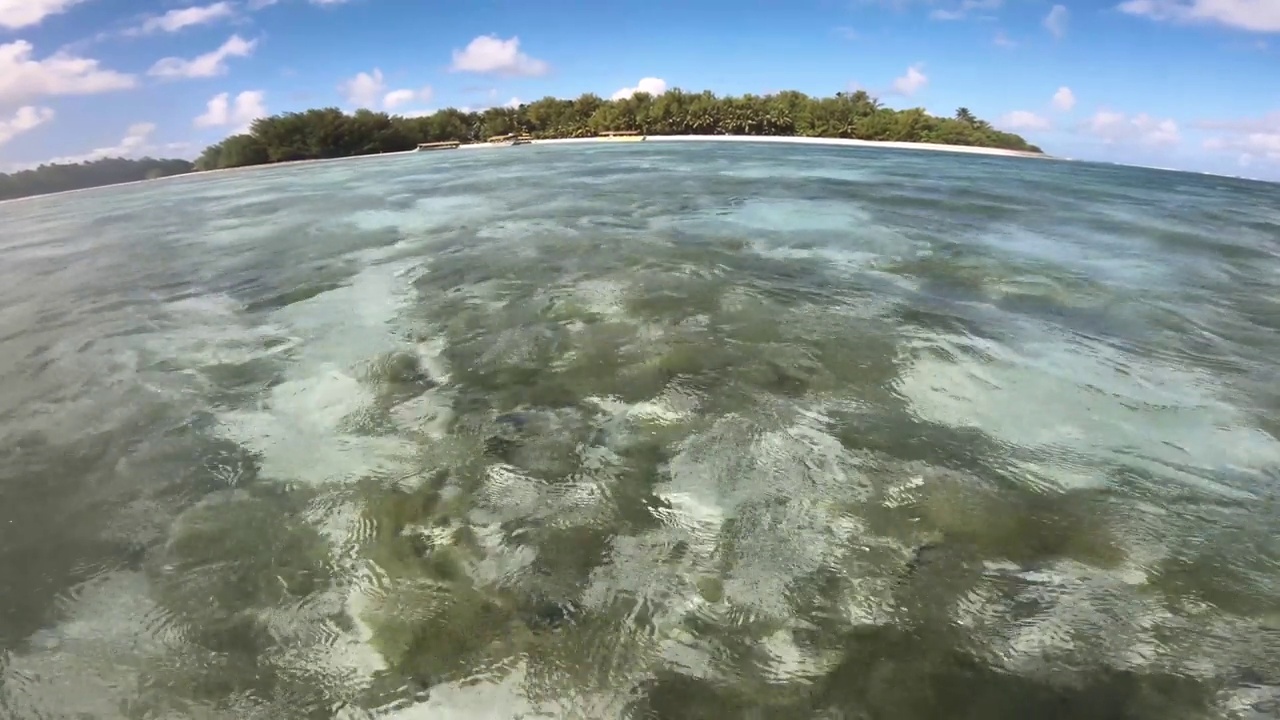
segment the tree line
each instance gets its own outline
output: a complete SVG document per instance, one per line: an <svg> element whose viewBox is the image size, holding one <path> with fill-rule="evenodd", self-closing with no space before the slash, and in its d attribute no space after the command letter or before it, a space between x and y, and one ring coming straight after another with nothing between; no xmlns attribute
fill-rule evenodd
<svg viewBox="0 0 1280 720"><path fill-rule="evenodd" d="M0 173L0 200L5 200L44 194L150 179L191 172L195 166L190 160L176 159L156 159L147 157L139 159L108 158L73 164L47 164L9 174Z"/></svg>
<svg viewBox="0 0 1280 720"><path fill-rule="evenodd" d="M792 90L767 96L718 97L710 92L690 93L675 89L656 96L643 93L612 101L589 93L574 99L546 98L516 107L497 107L475 112L449 108L421 117L402 117L364 109L348 115L335 107L280 114L254 121L248 133L232 136L206 149L195 165L204 170L288 161L334 158L414 149L419 143L451 141L466 143L511 133L526 133L535 138L588 137L604 131L637 131L649 135L759 135L849 138L883 141L925 142L1041 152L1018 135L1000 131L961 107L953 117L934 117L922 109L890 110L863 90L819 99Z"/></svg>
<svg viewBox="0 0 1280 720"><path fill-rule="evenodd" d="M878 141L923 142L1041 152L1018 135L997 130L962 107L951 117L936 117L919 108L892 110L863 90L817 98L792 90L765 96L748 95L719 97L710 92L690 93L675 88L658 96L642 93L612 101L587 93L575 99L546 98L516 107L497 107L473 112L450 107L429 115L408 117L367 110L346 113L335 107L279 114L254 121L246 133L234 135L206 148L193 165L182 160L101 160L78 165L51 165L0 177L0 199L148 178L196 170L213 170L288 161L337 158L414 149L420 143L451 141L467 143L510 133L526 133L535 138L587 137L606 131L636 131L649 135L755 135L848 138Z"/></svg>

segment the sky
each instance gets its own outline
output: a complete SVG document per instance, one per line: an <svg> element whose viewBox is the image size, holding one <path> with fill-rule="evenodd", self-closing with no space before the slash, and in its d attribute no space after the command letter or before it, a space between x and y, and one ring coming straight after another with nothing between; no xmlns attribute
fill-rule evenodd
<svg viewBox="0 0 1280 720"><path fill-rule="evenodd" d="M1053 155L1280 180L1280 0L599 0L421 2L415 0L0 0L0 170L113 156L195 157L206 146L244 128L257 116L314 107L369 108L411 115L451 106L471 109L593 92L609 98L639 89L657 93L672 87L723 94L766 93L792 89L819 95L864 88L892 107L921 107L939 116L963 106L1002 129L1018 132Z"/></svg>

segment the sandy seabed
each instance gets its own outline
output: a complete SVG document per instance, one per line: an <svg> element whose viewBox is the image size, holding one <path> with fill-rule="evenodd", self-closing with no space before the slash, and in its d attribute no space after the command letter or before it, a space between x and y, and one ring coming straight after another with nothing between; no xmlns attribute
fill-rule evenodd
<svg viewBox="0 0 1280 720"><path fill-rule="evenodd" d="M937 151L992 156L1043 159L1062 159L1043 154L985 147L938 144L792 136L690 135L651 135L645 137L645 142L737 142L793 144ZM0 201L0 205L39 198L47 198L86 192L108 187L121 187L176 179L306 164L345 162L414 154L417 150L316 160L302 160L180 174L160 178L105 185ZM554 145L611 143L618 142L597 137L532 140L533 145ZM492 149L511 147L486 143L462 144L458 150Z"/></svg>

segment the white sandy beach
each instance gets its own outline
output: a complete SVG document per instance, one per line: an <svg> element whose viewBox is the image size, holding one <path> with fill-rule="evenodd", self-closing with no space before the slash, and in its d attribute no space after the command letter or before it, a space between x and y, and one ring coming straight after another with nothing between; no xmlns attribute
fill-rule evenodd
<svg viewBox="0 0 1280 720"><path fill-rule="evenodd" d="M985 147L906 142L874 141L850 139L792 136L692 135L647 135L644 142L734 142L800 144L829 146L938 151L980 155L1045 159L1058 159L1044 154ZM610 142L599 138L568 138L564 139L534 140L532 144L564 144Z"/></svg>
<svg viewBox="0 0 1280 720"><path fill-rule="evenodd" d="M696 135L647 135L644 142L723 142L791 144L933 151L1003 157L1062 160L1048 155L995 148L907 142L873 141L852 139L786 136ZM96 190L105 187L120 187L171 180L299 165L357 161L416 154L417 150L327 159L293 161L252 166L196 172L159 178L100 186L0 201L0 205L34 199L54 197ZM541 139L531 141L532 145L613 144L617 142L596 137L581 138ZM460 145L459 150L496 149L511 147L506 145L493 145L486 142ZM432 152L449 152L447 149Z"/></svg>

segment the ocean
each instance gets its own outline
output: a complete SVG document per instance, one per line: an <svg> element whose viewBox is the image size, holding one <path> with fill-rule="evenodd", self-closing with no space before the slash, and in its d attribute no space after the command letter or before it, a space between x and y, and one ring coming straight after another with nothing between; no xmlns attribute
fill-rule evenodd
<svg viewBox="0 0 1280 720"><path fill-rule="evenodd" d="M934 152L743 143L645 143L429 153L201 175L3 204L0 217L0 718L158 719L841 718L1268 718L1280 709L1280 185L1145 169Z"/></svg>

